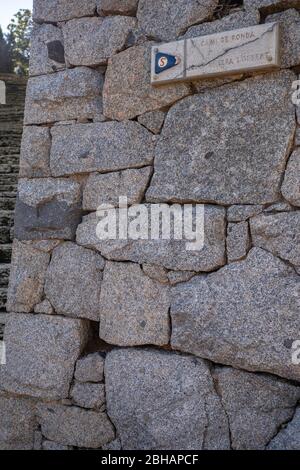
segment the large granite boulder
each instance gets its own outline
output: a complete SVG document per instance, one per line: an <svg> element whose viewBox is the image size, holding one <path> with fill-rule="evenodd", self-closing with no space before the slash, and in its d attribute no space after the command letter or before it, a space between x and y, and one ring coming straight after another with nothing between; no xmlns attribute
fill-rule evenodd
<svg viewBox="0 0 300 470"><path fill-rule="evenodd" d="M286 163L293 141L295 130L295 110L290 96L292 83L296 76L290 70L253 78L237 83L210 90L205 93L186 98L171 108L166 119L161 137L156 148L154 175L146 195L148 201L177 201L213 202L221 204L262 204L274 202L280 198L280 186Z"/></svg>
<svg viewBox="0 0 300 470"><path fill-rule="evenodd" d="M19 180L18 191L18 195L15 212L15 221L14 234L17 239L22 240L63 239L73 239L76 231L77 226L81 220L81 193L80 184L67 178L43 178L29 179L25 178Z"/></svg>
<svg viewBox="0 0 300 470"><path fill-rule="evenodd" d="M67 398L74 370L75 363L86 344L88 336L88 323L82 320L65 318L51 315L14 314L10 313L6 323L4 340L6 344L6 365L0 368L0 380L1 388L14 394L27 395L34 397L54 400Z"/></svg>
<svg viewBox="0 0 300 470"><path fill-rule="evenodd" d="M78 18L86 16L90 16L95 13L96 5L96 0L35 0L33 7L33 20L38 23L41 22L59 22L68 20L74 18Z"/></svg>
<svg viewBox="0 0 300 470"><path fill-rule="evenodd" d="M232 448L236 450L255 450L264 449L271 439L276 433L279 427L293 417L295 408L300 397L300 387L286 381L267 374L257 374L226 367L216 367L214 375L218 390L222 398L222 403L228 417L230 427Z"/></svg>
<svg viewBox="0 0 300 470"><path fill-rule="evenodd" d="M139 0L97 0L97 10L100 15L122 15L135 16Z"/></svg>
<svg viewBox="0 0 300 470"><path fill-rule="evenodd" d="M48 127L36 126L28 126L23 129L22 141L21 145L20 164L19 177L25 177L29 178L34 177L47 177L51 176L50 171L50 152L51 144L50 131Z"/></svg>
<svg viewBox="0 0 300 470"><path fill-rule="evenodd" d="M100 310L99 305L99 300L102 277L102 271L104 267L104 260L99 254L70 242L65 242L53 250L51 261L46 274L45 289L45 294L55 309L56 313L70 317L92 319L90 320L99 321Z"/></svg>
<svg viewBox="0 0 300 470"><path fill-rule="evenodd" d="M199 2L198 0L175 0L140 0L137 13L137 17L139 22L139 26L147 36L160 40L167 41L175 38L186 31L188 27L194 24L200 23L211 19L218 4L218 0L207 0Z"/></svg>
<svg viewBox="0 0 300 470"><path fill-rule="evenodd" d="M294 151L290 157L287 166L284 177L284 180L281 189L282 194L287 201L296 206L300 206L300 148Z"/></svg>
<svg viewBox="0 0 300 470"><path fill-rule="evenodd" d="M141 239L136 238L135 232L131 232L131 217L128 218L128 239L100 239L96 232L99 219L93 214L85 218L82 223L78 226L76 240L78 244L98 250L106 259L118 261L132 261L140 264L147 263L159 265L172 270L195 271L211 271L225 264L225 212L224 208L208 205L204 207L204 219L198 216L193 218L197 221L197 229L193 235L192 246L196 238L200 244L191 247L188 238L184 236L180 239L175 239L171 223L170 238L162 239L161 233L156 239L151 235L157 225L155 216L160 213L160 209L166 209L164 222L167 223L172 206L144 205L139 209L139 205L128 214L133 216L133 225L137 221L139 216L135 213L136 210L148 217L148 225L145 229L141 221L142 230L137 232ZM183 206L178 205L179 210L183 211Z"/></svg>
<svg viewBox="0 0 300 470"><path fill-rule="evenodd" d="M268 450L277 450L275 451L284 450L300 450L300 435L299 431L300 427L300 408L298 407L292 420L288 423L286 427L282 428L274 438L273 438L268 447Z"/></svg>
<svg viewBox="0 0 300 470"><path fill-rule="evenodd" d="M80 67L52 74L33 77L28 80L25 107L25 124L37 124L50 123L75 119L88 119L101 118L102 112L102 102L101 97L103 81L103 77L100 72L84 67Z"/></svg>
<svg viewBox="0 0 300 470"><path fill-rule="evenodd" d="M150 82L151 60L151 47L155 44L150 41L144 44L132 47L113 56L108 64L103 91L103 113L108 118L120 121L133 118L146 112L158 110L171 105L191 93L190 84L182 83L178 83L156 87L152 86Z"/></svg>
<svg viewBox="0 0 300 470"><path fill-rule="evenodd" d="M173 450L230 449L228 422L220 400L216 392L208 365L203 360L173 353L155 350L127 349L115 350L108 354L105 365L107 404L108 413L120 437L123 450Z"/></svg>
<svg viewBox="0 0 300 470"><path fill-rule="evenodd" d="M252 9L256 8L262 11L263 14L273 13L274 12L289 8L299 8L300 6L300 0L244 0L244 5L246 9Z"/></svg>
<svg viewBox="0 0 300 470"><path fill-rule="evenodd" d="M233 263L210 275L195 277L187 283L180 284L173 289L171 307L172 329L171 343L173 348L221 363L230 365L251 371L265 371L287 378L300 380L300 367L292 363L292 345L294 340L298 338L300 322L299 315L299 277L292 268L271 254L259 248L253 248L244 261Z"/></svg>
<svg viewBox="0 0 300 470"><path fill-rule="evenodd" d="M123 263L107 262L104 273L99 305L100 315L100 338L108 343L121 346L128 346L154 344L161 346L168 344L170 337L170 328L169 309L170 305L169 288L146 276L139 265L134 263Z"/></svg>
<svg viewBox="0 0 300 470"><path fill-rule="evenodd" d="M31 44L29 68L29 75L34 76L56 72L65 68L64 44L62 31L61 29L50 24L45 24L43 25L35 25L31 35Z"/></svg>
<svg viewBox="0 0 300 470"><path fill-rule="evenodd" d="M52 145L50 159L50 164L52 175L57 176L91 172L96 171L105 173L105 172L125 169L130 168L138 168L143 166L152 164L154 156L154 137L149 131L139 124L135 122L128 121L123 123L113 122L109 122L89 124L80 124L69 126L59 126L52 128L51 132L52 136Z"/></svg>

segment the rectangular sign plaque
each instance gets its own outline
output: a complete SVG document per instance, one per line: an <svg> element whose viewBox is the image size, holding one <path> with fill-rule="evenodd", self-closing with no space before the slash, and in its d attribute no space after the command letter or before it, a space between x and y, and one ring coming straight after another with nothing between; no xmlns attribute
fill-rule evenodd
<svg viewBox="0 0 300 470"><path fill-rule="evenodd" d="M259 70L271 70L280 67L280 28L279 23L267 23L269 24L258 25L237 30L224 32L195 38L185 39L174 42L153 46L152 51L151 82L155 85L176 81L190 80L230 75Z"/></svg>

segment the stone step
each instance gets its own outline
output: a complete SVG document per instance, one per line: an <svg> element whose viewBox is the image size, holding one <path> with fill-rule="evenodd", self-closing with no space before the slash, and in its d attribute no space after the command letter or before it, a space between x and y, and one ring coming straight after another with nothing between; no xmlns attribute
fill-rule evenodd
<svg viewBox="0 0 300 470"><path fill-rule="evenodd" d="M16 191L1 191L0 196L1 199L5 198L9 198L10 199L15 200L16 196Z"/></svg>
<svg viewBox="0 0 300 470"><path fill-rule="evenodd" d="M20 147L20 145L10 147L2 148L0 152L0 162L1 162L5 163L9 161L5 159L8 157L10 158L12 157L16 157L17 159L17 161L19 161Z"/></svg>
<svg viewBox="0 0 300 470"><path fill-rule="evenodd" d="M4 310L6 309L7 293L7 289L5 288L0 288L0 310Z"/></svg>
<svg viewBox="0 0 300 470"><path fill-rule="evenodd" d="M9 174L18 175L19 171L19 165L17 164L1 163L0 161L0 175L7 174Z"/></svg>
<svg viewBox="0 0 300 470"><path fill-rule="evenodd" d="M0 264L0 287L8 287L10 268L10 264L4 263L2 264Z"/></svg>
<svg viewBox="0 0 300 470"><path fill-rule="evenodd" d="M11 232L11 228L9 227L0 227L0 244L7 244L12 242Z"/></svg>
<svg viewBox="0 0 300 470"><path fill-rule="evenodd" d="M13 192L16 194L17 192L17 184L7 184L3 185L5 184L1 185L0 186L0 193Z"/></svg>
<svg viewBox="0 0 300 470"><path fill-rule="evenodd" d="M7 321L7 317L8 313L4 312L0 312L0 325L5 325L6 321ZM1 332L3 336L3 327L2 330L0 326L0 339L4 338L3 337L2 335L1 337Z"/></svg>
<svg viewBox="0 0 300 470"><path fill-rule="evenodd" d="M0 185L4 185L17 184L18 180L18 175L16 174L9 174L1 175L0 173Z"/></svg>
<svg viewBox="0 0 300 470"><path fill-rule="evenodd" d="M10 244L0 244L0 263L9 263L11 259L12 247L12 245Z"/></svg>
<svg viewBox="0 0 300 470"><path fill-rule="evenodd" d="M14 211L15 205L15 197L11 198L6 197L2 197L2 195L0 192L0 210L9 210Z"/></svg>

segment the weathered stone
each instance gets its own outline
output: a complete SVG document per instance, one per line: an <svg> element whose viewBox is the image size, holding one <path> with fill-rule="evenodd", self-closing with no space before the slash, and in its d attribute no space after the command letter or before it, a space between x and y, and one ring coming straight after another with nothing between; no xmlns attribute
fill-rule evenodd
<svg viewBox="0 0 300 470"><path fill-rule="evenodd" d="M300 408L298 407L294 416L292 420L288 424L285 428L281 429L278 433L273 439L268 446L268 450L300 450L300 435L299 431L300 427Z"/></svg>
<svg viewBox="0 0 300 470"><path fill-rule="evenodd" d="M34 403L30 399L10 397L0 394L0 413L1 417L0 424L0 450L32 450L34 445L34 433L37 426L34 414L35 414Z"/></svg>
<svg viewBox="0 0 300 470"><path fill-rule="evenodd" d="M99 382L103 381L104 376L103 375L104 364L104 360L99 353L93 353L79 359L76 364L75 375L75 380L82 382Z"/></svg>
<svg viewBox="0 0 300 470"><path fill-rule="evenodd" d="M31 35L31 44L29 68L29 75L32 76L56 72L65 68L64 48L63 37L61 29L49 24L45 24L43 25L35 25Z"/></svg>
<svg viewBox="0 0 300 470"><path fill-rule="evenodd" d="M155 134L159 134L163 125L165 118L166 113L161 111L150 111L138 117L138 122Z"/></svg>
<svg viewBox="0 0 300 470"><path fill-rule="evenodd" d="M53 249L61 243L62 243L62 240L35 240L33 241L23 241L22 243L26 245L29 245L36 249L45 253L49 253L53 251Z"/></svg>
<svg viewBox="0 0 300 470"><path fill-rule="evenodd" d="M196 272L190 271L169 271L168 276L169 281L171 285L175 285L179 283L189 281L193 276L197 274Z"/></svg>
<svg viewBox="0 0 300 470"><path fill-rule="evenodd" d="M35 304L34 311L35 313L46 314L50 315L54 313L54 310L52 306L49 301L50 300L45 299L40 303L36 305Z"/></svg>
<svg viewBox="0 0 300 470"><path fill-rule="evenodd" d="M139 124L135 122L128 121L123 123L113 122L108 122L92 124L78 124L74 126L59 126L52 129L52 144L50 162L52 174L56 176L97 171L104 172L144 166L152 164L154 155L154 136Z"/></svg>
<svg viewBox="0 0 300 470"><path fill-rule="evenodd" d="M96 0L35 0L33 7L33 20L38 23L41 22L56 22L65 21L74 18L78 18L86 16L91 16L95 13L96 5Z"/></svg>
<svg viewBox="0 0 300 470"><path fill-rule="evenodd" d="M227 248L227 252L228 262L231 262L239 260L245 257L249 250L250 246L250 242L249 229L248 222L243 222L239 223L229 223L227 230L227 242L226 244Z"/></svg>
<svg viewBox="0 0 300 470"><path fill-rule="evenodd" d="M77 226L81 219L81 195L80 184L69 179L63 178L57 179L51 178L29 179L19 179L18 192L15 214L15 224L14 231L15 237L21 240L38 240L47 238L64 239L73 239L76 231Z"/></svg>
<svg viewBox="0 0 300 470"><path fill-rule="evenodd" d="M120 437L123 450L189 450L212 449L229 449L229 435L226 417L219 398L215 391L208 365L202 360L177 354L153 350L124 349L111 351L107 356L105 367L107 402L107 409Z"/></svg>
<svg viewBox="0 0 300 470"><path fill-rule="evenodd" d="M280 202L272 204L266 208L265 208L263 212L266 213L267 213L287 212L293 210L293 206L286 202L281 201L283 202Z"/></svg>
<svg viewBox="0 0 300 470"><path fill-rule="evenodd" d="M20 168L19 177L46 177L51 175L49 163L50 163L50 146L51 148L50 132L47 127L33 126L25 127L23 131L20 160Z"/></svg>
<svg viewBox="0 0 300 470"><path fill-rule="evenodd" d="M120 450L122 449L121 442L119 438L118 438L113 441L103 446L102 447L103 450Z"/></svg>
<svg viewBox="0 0 300 470"><path fill-rule="evenodd" d="M285 68L296 66L300 64L300 13L294 9L291 9L286 11L272 15L267 17L266 23L278 22L280 23L281 45L281 67L287 67Z"/></svg>
<svg viewBox="0 0 300 470"><path fill-rule="evenodd" d="M152 41L145 44L132 47L112 57L108 65L105 80L103 91L103 110L104 114L107 118L119 120L131 119L149 111L154 111L170 105L190 94L191 90L189 85L184 83L178 83L161 87L153 87L150 82L151 64L151 53Z"/></svg>
<svg viewBox="0 0 300 470"><path fill-rule="evenodd" d="M97 10L100 15L122 15L135 16L137 10L138 2L140 0L97 0Z"/></svg>
<svg viewBox="0 0 300 470"><path fill-rule="evenodd" d="M210 90L206 93L186 98L172 108L167 116L161 137L156 148L155 169L153 179L146 195L148 201L177 201L214 202L224 204L259 204L270 203L279 199L279 189L286 162L293 140L295 128L294 108L290 98L290 92L294 74L290 72L280 72L268 75L256 77L237 83ZM245 128L247 128L247 138L245 138Z"/></svg>
<svg viewBox="0 0 300 470"><path fill-rule="evenodd" d="M251 217L255 216L263 211L263 206L261 205L234 205L230 207L229 207L227 211L227 218L228 222L242 222L247 220Z"/></svg>
<svg viewBox="0 0 300 470"><path fill-rule="evenodd" d="M118 207L119 203L119 197L127 197L127 201L128 205L137 204L141 203L149 181L152 171L152 166L139 169L133 169L105 174L94 173L90 175L86 183L83 193L83 209L86 210L95 211L101 205L107 204Z"/></svg>
<svg viewBox="0 0 300 470"><path fill-rule="evenodd" d="M33 450L40 450L42 449L42 445L43 437L40 431L38 430L34 432L34 439Z"/></svg>
<svg viewBox="0 0 300 470"><path fill-rule="evenodd" d="M90 250L80 247L73 243L67 242L54 249L49 267L46 274L45 293L47 297L55 309L56 313L72 317L79 317L99 321L99 299L102 276L102 271L104 267L104 260L100 255Z"/></svg>
<svg viewBox="0 0 300 470"><path fill-rule="evenodd" d="M265 371L298 381L300 377L299 366L292 364L291 355L291 344L299 335L299 278L293 269L271 254L259 248L253 248L245 261L233 263L207 276L197 276L187 283L176 286L173 290L173 299L171 305L172 329L171 343L173 348L221 363L231 365L251 371Z"/></svg>
<svg viewBox="0 0 300 470"><path fill-rule="evenodd" d="M100 96L102 92L103 78L102 74L95 70L90 69L86 67L80 67L52 74L29 78L27 89L25 111L25 124L39 124L83 118L93 119L97 116L101 116L102 112L102 101Z"/></svg>
<svg viewBox="0 0 300 470"><path fill-rule="evenodd" d="M263 374L254 374L231 368L218 367L215 371L215 378L217 382L217 388L222 398L222 403L226 411L228 417L231 434L231 443L233 449L242 450L263 450L277 431L278 427L290 419L293 415L295 406L300 397L300 387L288 383L284 380Z"/></svg>
<svg viewBox="0 0 300 470"><path fill-rule="evenodd" d="M275 255L295 265L300 266L300 211L294 211L286 213L270 214L262 214L251 219L250 226L253 245L262 248L271 252Z"/></svg>
<svg viewBox="0 0 300 470"><path fill-rule="evenodd" d="M64 38L66 59L72 65L85 65L89 66L105 64L110 57L123 49L130 31L136 26L136 19L124 16L116 16L103 18L95 17L91 18L75 19L68 22L63 26L63 32Z"/></svg>
<svg viewBox="0 0 300 470"><path fill-rule="evenodd" d="M69 448L71 447L60 444L56 442L45 440L42 444L42 449L48 451L63 451L71 449Z"/></svg>
<svg viewBox="0 0 300 470"><path fill-rule="evenodd" d="M9 392L47 399L62 399L68 396L70 384L73 374L75 363L87 341L87 323L81 320L45 315L10 314L7 320L5 328L6 356L7 360L6 365L1 367L0 374L1 387Z"/></svg>
<svg viewBox="0 0 300 470"><path fill-rule="evenodd" d="M283 197L293 205L300 206L300 149L296 149L292 154L288 162L281 190Z"/></svg>
<svg viewBox="0 0 300 470"><path fill-rule="evenodd" d="M169 291L168 286L164 286L158 282L154 281L144 274L139 265L132 263L121 263L107 262L104 273L102 287L100 297L100 338L108 343L121 346L128 346L148 344L165 345L169 342L170 328L168 311L170 306Z"/></svg>
<svg viewBox="0 0 300 470"><path fill-rule="evenodd" d="M184 32L189 27L195 24L211 19L215 9L218 4L218 0L207 0L203 3L196 0L189 0L189 3L184 0L178 0L175 2L172 0L140 0L137 13L137 17L139 21L139 27L150 37L160 40L169 40L175 38Z"/></svg>
<svg viewBox="0 0 300 470"><path fill-rule="evenodd" d="M211 34L215 34L221 32L231 31L240 28L244 28L255 25L259 24L260 20L260 16L257 10L254 9L247 12L241 11L235 12L218 20L199 24L188 29L188 31L184 34L183 38L187 39Z"/></svg>
<svg viewBox="0 0 300 470"><path fill-rule="evenodd" d="M142 265L143 272L152 279L164 284L168 284L169 280L168 279L168 272L164 267L152 264L146 263Z"/></svg>
<svg viewBox="0 0 300 470"><path fill-rule="evenodd" d="M78 447L98 448L114 439L114 432L113 427L106 414L88 410L84 410L74 406L50 405L41 405L38 406L38 418L41 425L43 435L52 440L64 445L70 445Z"/></svg>
<svg viewBox="0 0 300 470"><path fill-rule="evenodd" d="M285 9L290 8L300 8L300 0L244 0L244 5L246 9L253 9L255 8L260 10L264 14L268 14Z"/></svg>
<svg viewBox="0 0 300 470"><path fill-rule="evenodd" d="M37 250L30 245L26 245L14 239L10 275L10 280L7 297L7 310L18 312L31 312L36 304L40 303L42 299L46 272L50 259L50 255Z"/></svg>
<svg viewBox="0 0 300 470"><path fill-rule="evenodd" d="M300 146L300 127L298 126L296 130L295 141L295 146L298 147Z"/></svg>
<svg viewBox="0 0 300 470"><path fill-rule="evenodd" d="M202 249L195 247L192 251L188 246L187 239L179 240L175 240L171 230L170 240L160 238L155 240L149 239L131 239L129 236L127 240L101 240L96 233L96 228L98 221L96 217L88 217L78 226L76 239L78 244L84 246L98 250L107 259L119 261L132 261L141 264L149 263L163 266L168 269L174 270L201 271L210 271L225 264L225 211L223 208L214 206L205 206L204 211L204 245ZM154 205L146 205L148 212L148 221L155 225L154 216L150 217ZM202 239L202 235L201 230L203 227L199 219L199 227L198 238ZM167 205L165 208L169 209Z"/></svg>
<svg viewBox="0 0 300 470"><path fill-rule="evenodd" d="M79 406L83 408L92 408L99 409L104 405L105 401L105 389L104 384L92 383L87 383L75 382L71 390L70 395L75 405Z"/></svg>

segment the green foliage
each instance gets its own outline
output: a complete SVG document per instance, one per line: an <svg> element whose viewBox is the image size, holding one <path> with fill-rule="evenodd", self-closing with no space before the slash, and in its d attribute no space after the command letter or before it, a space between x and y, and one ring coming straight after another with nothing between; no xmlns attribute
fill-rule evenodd
<svg viewBox="0 0 300 470"><path fill-rule="evenodd" d="M0 25L0 73L12 73L13 71L12 53L11 49L4 36Z"/></svg>
<svg viewBox="0 0 300 470"><path fill-rule="evenodd" d="M17 14L16 13L8 26L8 33L6 36L6 41L11 52L12 58L13 67L16 73L23 75L27 75L28 71L29 64L30 38L32 27L31 15L31 11L27 9L20 9Z"/></svg>

